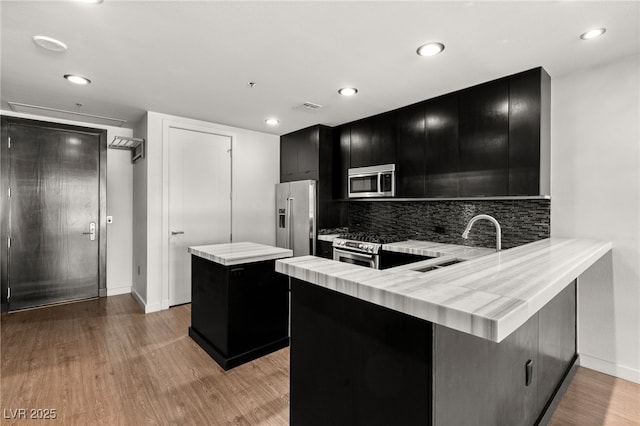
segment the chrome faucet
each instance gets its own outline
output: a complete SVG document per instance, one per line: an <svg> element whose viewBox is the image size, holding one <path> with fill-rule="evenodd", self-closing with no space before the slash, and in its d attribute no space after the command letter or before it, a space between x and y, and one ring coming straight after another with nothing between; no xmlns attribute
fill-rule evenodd
<svg viewBox="0 0 640 426"><path fill-rule="evenodd" d="M484 219L488 220L493 223L496 229L496 251L501 251L501 228L498 222L494 217L484 214L479 215L475 216L470 220L462 234L462 238L467 239L472 226L475 222L479 220Z"/></svg>

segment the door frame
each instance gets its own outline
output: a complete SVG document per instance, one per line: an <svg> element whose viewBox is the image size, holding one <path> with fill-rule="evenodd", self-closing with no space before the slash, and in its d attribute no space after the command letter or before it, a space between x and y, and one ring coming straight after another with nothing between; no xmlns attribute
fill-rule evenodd
<svg viewBox="0 0 640 426"><path fill-rule="evenodd" d="M162 119L162 198L161 241L161 309L168 309L170 306L169 289L169 241L170 237L169 220L169 133L171 128L181 130L197 132L230 138L230 154L229 158L230 164L230 221L229 225L231 230L230 241L232 241L233 217L233 148L236 135L235 133L220 129L219 127L193 124L167 119Z"/></svg>
<svg viewBox="0 0 640 426"><path fill-rule="evenodd" d="M98 263L98 297L106 297L107 293L106 288L106 244L107 240L106 225L107 181L106 177L107 167L107 130L59 123L1 115L0 120L0 182L8 182L9 177L8 146L9 126L13 124L89 134L99 137L99 206ZM9 216L8 185L0 185L0 290L1 312L8 312L7 294L8 290L8 248L6 243L9 236Z"/></svg>

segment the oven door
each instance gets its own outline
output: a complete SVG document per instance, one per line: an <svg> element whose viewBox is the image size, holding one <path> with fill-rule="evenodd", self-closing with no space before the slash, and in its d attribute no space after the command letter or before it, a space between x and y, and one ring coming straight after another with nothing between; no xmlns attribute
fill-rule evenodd
<svg viewBox="0 0 640 426"><path fill-rule="evenodd" d="M378 254L373 254L359 253L345 250L333 247L333 260L371 268L378 269Z"/></svg>

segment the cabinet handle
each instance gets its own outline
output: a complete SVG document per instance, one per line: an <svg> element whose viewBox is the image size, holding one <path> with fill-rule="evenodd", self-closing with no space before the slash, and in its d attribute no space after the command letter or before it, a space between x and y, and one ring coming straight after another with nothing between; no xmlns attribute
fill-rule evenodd
<svg viewBox="0 0 640 426"><path fill-rule="evenodd" d="M533 371L533 362L532 360L528 360L525 366L526 370L526 374L525 385L528 386L531 384Z"/></svg>

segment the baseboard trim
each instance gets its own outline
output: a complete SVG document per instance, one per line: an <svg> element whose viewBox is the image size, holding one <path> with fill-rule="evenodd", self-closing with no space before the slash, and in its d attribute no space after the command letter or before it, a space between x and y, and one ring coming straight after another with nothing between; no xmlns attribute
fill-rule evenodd
<svg viewBox="0 0 640 426"><path fill-rule="evenodd" d="M134 288L132 286L131 293L134 298L138 303L141 307L142 309L146 311L146 303L144 300Z"/></svg>
<svg viewBox="0 0 640 426"><path fill-rule="evenodd" d="M627 367L612 363L612 362L589 356L581 353L580 356L580 365L583 367L598 371L609 375L633 382L640 384L640 371Z"/></svg>
<svg viewBox="0 0 640 426"><path fill-rule="evenodd" d="M132 291L132 286L123 286L121 287L107 287L106 292L107 290L106 296L113 296L131 293Z"/></svg>

